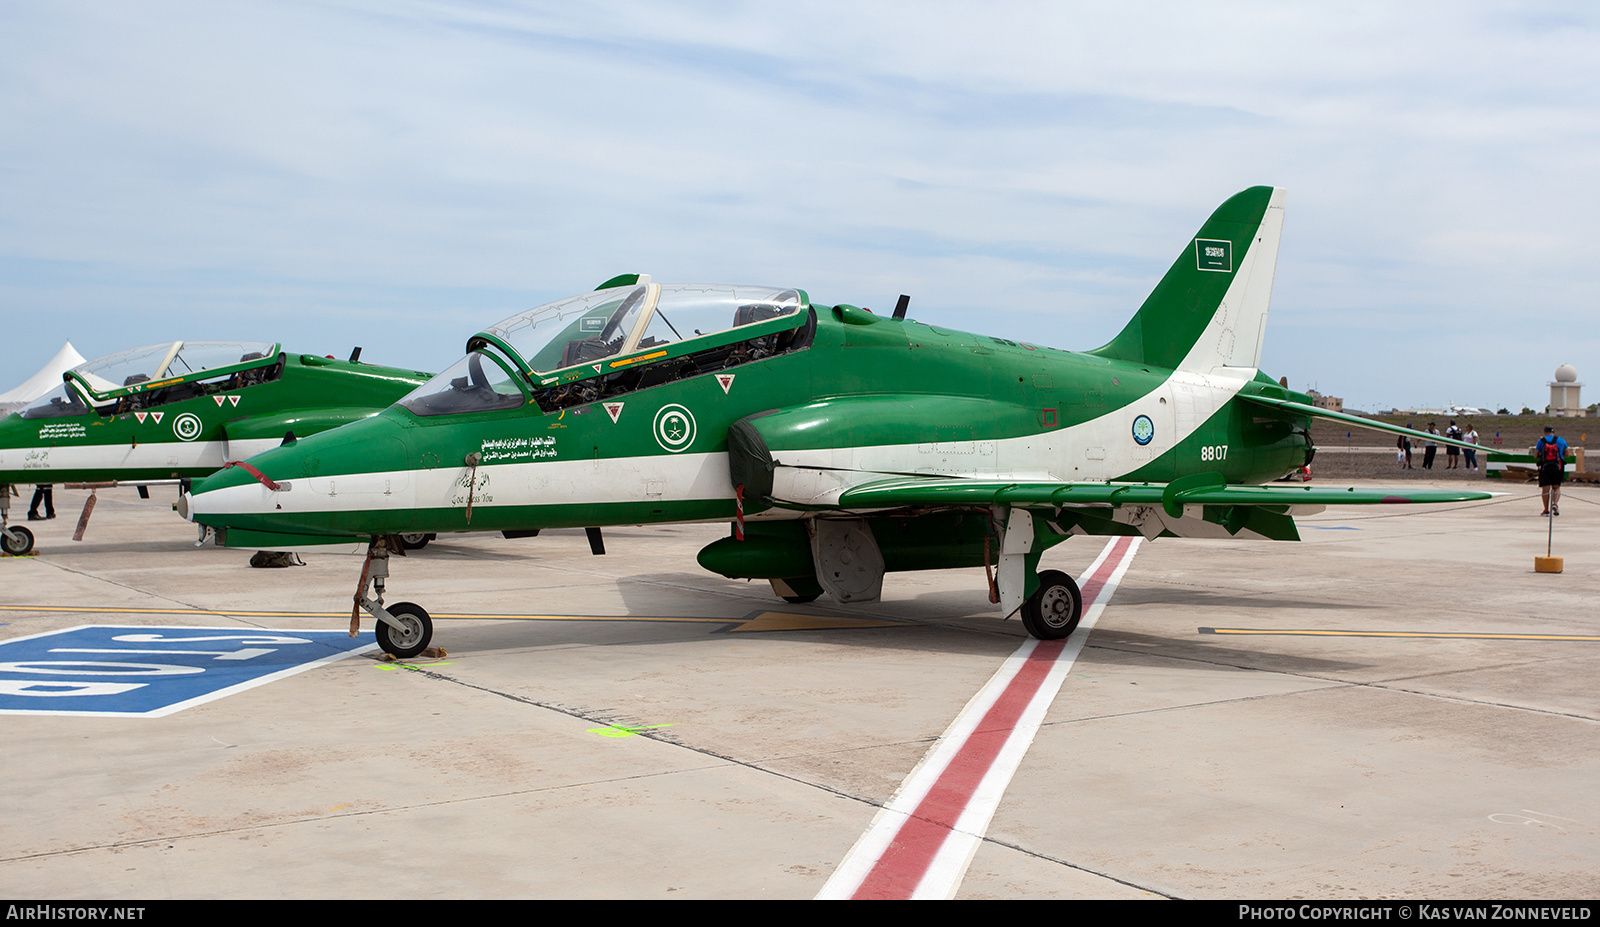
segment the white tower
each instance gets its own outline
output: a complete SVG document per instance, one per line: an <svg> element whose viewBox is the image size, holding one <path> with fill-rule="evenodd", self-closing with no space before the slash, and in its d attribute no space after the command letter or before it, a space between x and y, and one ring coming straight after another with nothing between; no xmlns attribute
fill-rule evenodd
<svg viewBox="0 0 1600 927"><path fill-rule="evenodd" d="M1569 364L1563 364L1556 369L1554 380L1549 382L1550 396L1549 414L1559 417L1583 417L1586 413L1580 397L1580 391L1583 384L1577 382L1576 368Z"/></svg>

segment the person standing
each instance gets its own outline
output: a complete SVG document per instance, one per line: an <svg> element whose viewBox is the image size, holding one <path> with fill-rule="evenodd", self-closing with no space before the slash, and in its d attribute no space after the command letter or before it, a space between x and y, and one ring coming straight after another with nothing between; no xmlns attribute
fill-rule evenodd
<svg viewBox="0 0 1600 927"><path fill-rule="evenodd" d="M1465 453L1465 461L1467 469L1477 472L1477 451L1473 448L1466 448ZM1467 430L1463 438L1465 442L1475 445L1479 443L1479 436L1470 420L1467 424Z"/></svg>
<svg viewBox="0 0 1600 927"><path fill-rule="evenodd" d="M53 505L53 485L47 484L37 485L32 499L27 519L33 521L52 519L56 517ZM42 517L39 513L39 508L42 501L47 514Z"/></svg>
<svg viewBox="0 0 1600 927"><path fill-rule="evenodd" d="M1538 471L1544 510L1541 514L1548 517L1559 516L1560 487L1564 479L1564 463L1567 452L1567 443L1555 433L1552 426L1546 425L1542 436L1534 447L1534 456Z"/></svg>
<svg viewBox="0 0 1600 927"><path fill-rule="evenodd" d="M1401 469L1412 469L1412 444L1409 436L1402 434L1397 439L1398 458L1401 465Z"/></svg>
<svg viewBox="0 0 1600 927"><path fill-rule="evenodd" d="M1446 447L1447 459L1447 470L1460 468L1460 448L1452 444ZM1454 420L1451 420L1445 432L1445 437L1459 441L1461 437L1461 431Z"/></svg>
<svg viewBox="0 0 1600 927"><path fill-rule="evenodd" d="M1425 448L1423 465L1423 469L1431 470L1437 453L1437 443L1430 438L1425 444ZM1428 434L1434 436L1440 436L1435 423L1430 421L1427 431Z"/></svg>

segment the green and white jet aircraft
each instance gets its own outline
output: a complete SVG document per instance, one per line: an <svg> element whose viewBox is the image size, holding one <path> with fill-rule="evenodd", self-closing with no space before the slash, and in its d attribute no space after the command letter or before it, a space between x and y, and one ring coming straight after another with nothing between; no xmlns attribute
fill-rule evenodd
<svg viewBox="0 0 1600 927"><path fill-rule="evenodd" d="M433 629L427 611L412 603L382 606L389 555L399 534L733 520L732 533L700 551L700 564L727 577L767 579L785 601L809 602L825 591L842 603L875 600L886 572L995 564L991 594L1006 617L1020 610L1028 632L1041 639L1065 638L1079 623L1082 595L1069 575L1037 568L1043 551L1075 534L1298 539L1293 517L1333 504L1448 502L1489 498L1487 493L1449 490L1382 491L1265 484L1310 462L1313 415L1383 430L1421 434L1320 409L1257 370L1282 224L1284 191L1260 186L1231 197L1207 220L1127 326L1108 345L1080 354L905 319L906 296L890 317L851 305L815 306L803 289L658 284L639 274L616 277L593 292L530 309L470 338L465 359L374 418L260 454L249 472L231 469L194 484L185 516L216 529L227 547L294 546L316 539L369 542L356 602L376 619L379 643L393 655L412 656L426 648Z"/></svg>
<svg viewBox="0 0 1600 927"><path fill-rule="evenodd" d="M28 407L0 421L0 540L6 552L18 556L31 550L35 539L26 527L6 525L11 484L90 484L91 488L133 483L141 486L188 482L282 443L288 434L307 436L374 415L430 378L431 374L359 363L353 354L351 361L285 353L277 343L232 341L176 341L132 349L85 362L64 374L62 385Z"/></svg>

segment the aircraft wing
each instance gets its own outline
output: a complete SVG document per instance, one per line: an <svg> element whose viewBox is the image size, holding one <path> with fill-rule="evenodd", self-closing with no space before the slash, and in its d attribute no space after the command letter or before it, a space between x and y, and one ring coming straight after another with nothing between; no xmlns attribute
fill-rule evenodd
<svg viewBox="0 0 1600 927"><path fill-rule="evenodd" d="M1181 479L1170 483L1024 482L1010 480L920 477L891 478L867 482L843 491L838 501L846 509L918 506L985 505L1041 506L1104 505L1161 505L1174 515L1181 505L1262 506L1307 506L1462 502L1489 499L1491 494L1478 491L1424 488L1404 489L1377 489L1279 484L1257 485L1227 485L1219 477L1213 480Z"/></svg>
<svg viewBox="0 0 1600 927"><path fill-rule="evenodd" d="M1438 503L1492 499L1491 493L1448 489L1372 489L1276 484L1262 485L1226 484L1220 474L1202 472L1167 483L1096 483L924 477L885 478L859 484L841 492L838 505L845 509L889 509L924 506L1008 506L1044 515L1044 524L1059 534L1166 536L1196 538L1249 538L1297 542L1300 538L1293 516L1315 514L1328 505Z"/></svg>
<svg viewBox="0 0 1600 927"><path fill-rule="evenodd" d="M1239 399L1269 407L1341 422L1358 428L1409 436L1415 440L1430 441L1443 445L1475 450L1483 449L1482 445L1474 444L1401 426L1393 425L1362 417L1320 408L1308 404L1256 395L1241 395Z"/></svg>

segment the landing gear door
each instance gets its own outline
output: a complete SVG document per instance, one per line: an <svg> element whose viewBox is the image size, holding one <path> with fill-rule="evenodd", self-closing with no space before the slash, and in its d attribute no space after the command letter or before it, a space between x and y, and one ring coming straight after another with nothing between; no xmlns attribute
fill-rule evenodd
<svg viewBox="0 0 1600 927"><path fill-rule="evenodd" d="M841 603L874 602L880 597L885 565L883 557L866 519L860 518L843 519L819 518L809 520L811 545L817 580L823 588Z"/></svg>

